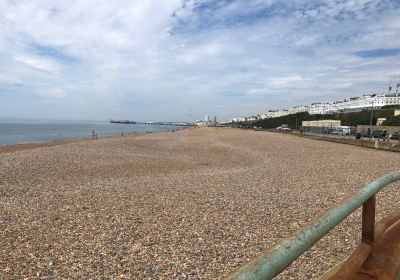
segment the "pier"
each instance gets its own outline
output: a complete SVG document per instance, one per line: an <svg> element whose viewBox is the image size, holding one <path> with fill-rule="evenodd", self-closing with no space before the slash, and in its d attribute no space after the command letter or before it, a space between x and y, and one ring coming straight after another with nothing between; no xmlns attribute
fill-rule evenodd
<svg viewBox="0 0 400 280"><path fill-rule="evenodd" d="M128 124L143 125L158 125L177 126L194 126L194 124L193 123L181 122L141 122L126 120L110 120L110 123Z"/></svg>

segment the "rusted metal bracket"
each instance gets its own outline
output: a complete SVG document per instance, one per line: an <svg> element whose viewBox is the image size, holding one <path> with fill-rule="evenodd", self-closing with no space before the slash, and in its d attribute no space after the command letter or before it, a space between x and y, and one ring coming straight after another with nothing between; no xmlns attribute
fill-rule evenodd
<svg viewBox="0 0 400 280"><path fill-rule="evenodd" d="M373 244L374 240L375 232L375 214L376 198L375 194L369 198L363 205L362 212L362 242L368 244Z"/></svg>

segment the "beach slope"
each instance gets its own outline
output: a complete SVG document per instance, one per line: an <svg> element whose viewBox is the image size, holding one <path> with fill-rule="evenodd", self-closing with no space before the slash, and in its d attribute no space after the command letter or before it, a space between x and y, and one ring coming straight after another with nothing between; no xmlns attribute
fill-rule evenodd
<svg viewBox="0 0 400 280"><path fill-rule="evenodd" d="M308 139L282 134L233 129L197 128L174 132L118 137L20 149L14 148L0 153L0 279L219 279L239 265L286 236L371 181L389 172L400 169L400 154ZM289 268L279 279L314 279L349 254L360 240L360 211L356 211ZM400 189L398 184L388 188L378 195L377 202L378 219L400 205Z"/></svg>

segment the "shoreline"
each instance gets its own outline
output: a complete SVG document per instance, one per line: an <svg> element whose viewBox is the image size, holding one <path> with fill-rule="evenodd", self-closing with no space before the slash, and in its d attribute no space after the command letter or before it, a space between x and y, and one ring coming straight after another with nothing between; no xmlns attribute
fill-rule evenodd
<svg viewBox="0 0 400 280"><path fill-rule="evenodd" d="M219 279L280 240L284 238L378 177L399 169L400 155L372 149L367 153L358 147L320 141L274 133L261 133L250 130L199 128L182 130L177 133L154 133L132 137L120 136L94 141L66 141L22 146L28 147L51 146L45 149L33 149L20 153L0 153L0 189L2 196L0 223L4 230L0 232L0 272L6 279L31 277L76 279L87 278L155 279ZM337 263L348 256L359 242L359 229L361 225L361 212L357 211L348 217L288 268L278 279L316 279ZM389 214L400 201L397 187L383 189L377 201L377 221Z"/></svg>
<svg viewBox="0 0 400 280"><path fill-rule="evenodd" d="M86 138L77 138L65 139L53 140L45 142L29 142L25 143L7 144L0 144L0 154L5 153L14 152L33 149L47 147L63 145L82 142L91 141L95 141L105 139L122 137L131 136L137 136L147 134L151 134L168 133L172 131L161 131L139 132L135 134L113 135L103 136L99 137L95 140L90 137ZM183 129L174 130L174 132L185 130L191 128L181 128Z"/></svg>
<svg viewBox="0 0 400 280"><path fill-rule="evenodd" d="M93 139L78 138L80 139L75 139L55 140L47 142L39 142L25 143L9 144L1 145L0 148L0 154L3 153L14 152L38 148L55 146L68 144L82 142L87 141Z"/></svg>
<svg viewBox="0 0 400 280"><path fill-rule="evenodd" d="M0 122L0 153L5 152L23 150L41 147L59 145L79 141L85 141L93 139L92 131L96 131L97 137L99 139L111 137L117 137L123 135L153 133L174 130L179 130L188 128L174 125L169 126L151 125L130 125L118 124L114 125L108 122L98 122L98 125L93 125L93 122L82 121L78 122L66 122L60 121L36 122L32 121L19 122L7 121Z"/></svg>

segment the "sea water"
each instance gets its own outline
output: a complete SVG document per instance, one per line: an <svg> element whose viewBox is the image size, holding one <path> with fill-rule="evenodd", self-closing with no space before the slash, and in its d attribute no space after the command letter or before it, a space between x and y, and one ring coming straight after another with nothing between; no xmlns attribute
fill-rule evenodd
<svg viewBox="0 0 400 280"><path fill-rule="evenodd" d="M111 123L106 121L60 121L34 120L0 119L0 145L5 145L25 143L40 143L58 140L91 138L94 129L99 137L110 136L132 133L137 133L156 132L182 129L183 127L179 126L163 125L148 125Z"/></svg>

